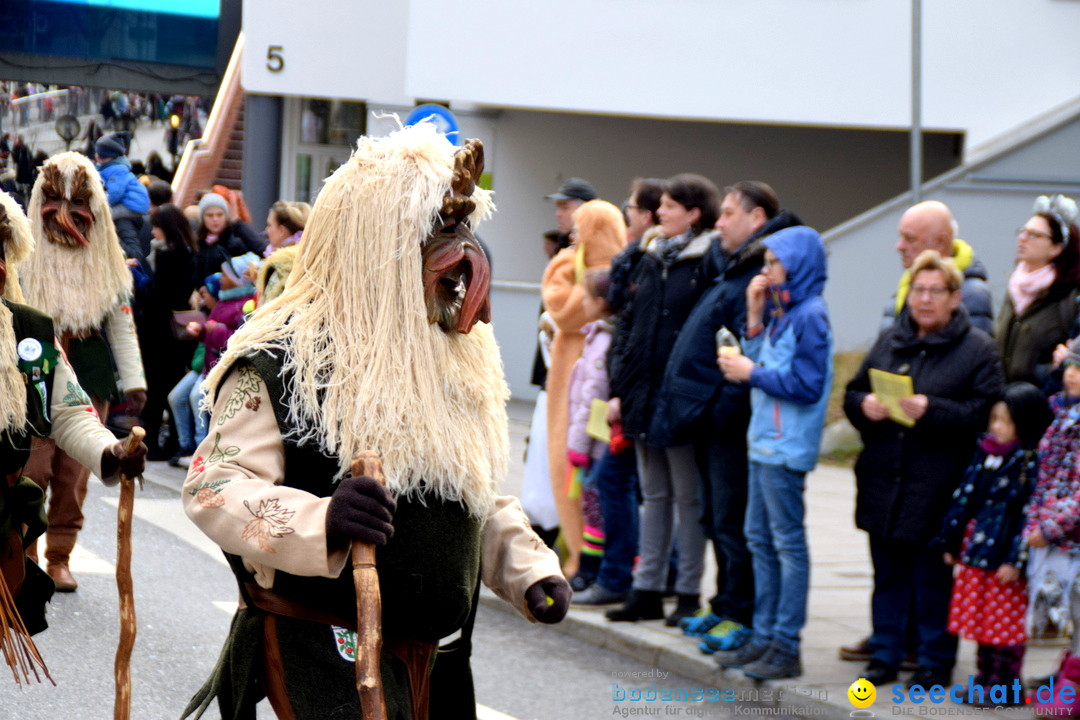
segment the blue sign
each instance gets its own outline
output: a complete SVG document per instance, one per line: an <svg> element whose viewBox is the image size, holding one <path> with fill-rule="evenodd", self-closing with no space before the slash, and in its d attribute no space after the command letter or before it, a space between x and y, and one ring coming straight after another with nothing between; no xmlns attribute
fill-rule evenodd
<svg viewBox="0 0 1080 720"><path fill-rule="evenodd" d="M443 134L452 142L457 145L461 144L459 123L451 111L446 107L435 104L424 104L413 109L405 119L404 126L411 126L423 121L432 122L438 131Z"/></svg>

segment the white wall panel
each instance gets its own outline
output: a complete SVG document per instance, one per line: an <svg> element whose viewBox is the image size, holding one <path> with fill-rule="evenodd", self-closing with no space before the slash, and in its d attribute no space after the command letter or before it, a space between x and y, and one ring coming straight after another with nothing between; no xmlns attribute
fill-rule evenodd
<svg viewBox="0 0 1080 720"><path fill-rule="evenodd" d="M292 0L243 0L243 29L246 39L242 78L246 90L251 93L364 100L392 104L411 104L411 99L403 94L406 60L406 42L409 2L381 2L377 0L308 0L298 3ZM280 45L284 66L278 73L268 69L268 49Z"/></svg>

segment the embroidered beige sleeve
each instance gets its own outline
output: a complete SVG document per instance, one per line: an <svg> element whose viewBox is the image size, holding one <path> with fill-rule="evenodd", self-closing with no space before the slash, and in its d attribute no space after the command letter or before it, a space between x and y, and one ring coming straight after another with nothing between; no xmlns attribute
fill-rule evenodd
<svg viewBox="0 0 1080 720"><path fill-rule="evenodd" d="M121 386L124 392L135 390L145 390L147 385L130 302L115 305L107 316L104 328L119 372Z"/></svg>
<svg viewBox="0 0 1080 720"><path fill-rule="evenodd" d="M285 468L283 443L265 386L253 371L234 371L223 384L214 407L207 437L196 450L183 490L184 509L197 526L227 552L241 556L262 587L272 587L275 568L297 575L337 577L345 566L347 549L328 554L325 537L325 519L329 498L320 498L302 490L282 486Z"/></svg>
<svg viewBox="0 0 1080 720"><path fill-rule="evenodd" d="M528 610L525 601L525 592L533 584L552 575L562 575L558 558L533 531L517 498L510 496L499 496L496 500L483 528L481 565L483 582L500 597L509 603L530 622L536 622Z"/></svg>
<svg viewBox="0 0 1080 720"><path fill-rule="evenodd" d="M79 385L75 374L62 355L53 374L53 390L50 405L50 412L52 424L51 436L62 450L99 477L101 473L101 455L105 449L116 442L116 438L103 425L86 394ZM118 478L107 484L117 484Z"/></svg>

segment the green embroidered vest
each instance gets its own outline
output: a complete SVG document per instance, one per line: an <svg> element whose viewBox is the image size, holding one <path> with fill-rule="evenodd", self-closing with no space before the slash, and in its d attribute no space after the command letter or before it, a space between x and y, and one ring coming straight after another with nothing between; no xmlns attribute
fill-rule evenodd
<svg viewBox="0 0 1080 720"><path fill-rule="evenodd" d="M23 376L26 391L27 425L23 432L6 432L0 435L0 472L6 475L22 468L29 459L31 437L48 437L51 433L51 419L48 412L51 405L53 377L56 362L55 339L52 318L30 307L2 300L12 314L16 344L28 339L36 340L42 350L40 358L35 361L18 360L19 371Z"/></svg>

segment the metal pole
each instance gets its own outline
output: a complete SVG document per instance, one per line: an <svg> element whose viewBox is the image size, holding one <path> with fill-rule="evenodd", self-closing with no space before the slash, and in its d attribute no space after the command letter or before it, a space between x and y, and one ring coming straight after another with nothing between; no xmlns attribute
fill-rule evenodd
<svg viewBox="0 0 1080 720"><path fill-rule="evenodd" d="M921 0L912 0L912 17L911 56L912 60L911 73L911 108L912 112L910 142L911 189L914 203L921 201L922 165L921 73Z"/></svg>

